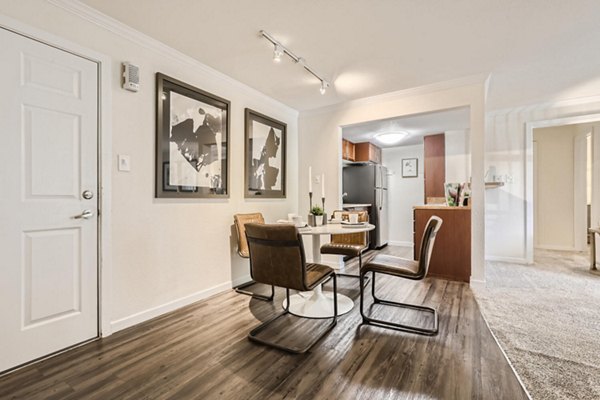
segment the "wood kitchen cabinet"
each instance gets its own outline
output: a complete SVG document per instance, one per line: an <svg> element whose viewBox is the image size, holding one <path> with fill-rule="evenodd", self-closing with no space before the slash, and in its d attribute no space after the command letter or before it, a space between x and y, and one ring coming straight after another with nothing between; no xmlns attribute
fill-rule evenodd
<svg viewBox="0 0 600 400"><path fill-rule="evenodd" d="M355 144L347 140L343 139L342 140L342 157L344 160L351 161L355 161Z"/></svg>
<svg viewBox="0 0 600 400"><path fill-rule="evenodd" d="M424 198L425 204L431 203L430 199L445 199L445 193L445 136L442 132L441 134L429 135L424 137Z"/></svg>
<svg viewBox="0 0 600 400"><path fill-rule="evenodd" d="M372 162L377 164L381 164L382 158L381 148L369 142L364 142L360 143L355 143L355 161L360 162Z"/></svg>
<svg viewBox="0 0 600 400"><path fill-rule="evenodd" d="M445 279L466 282L470 282L471 270L471 207L425 206L418 206L413 209L414 221L414 259L419 260L421 241L425 227L430 217L436 215L444 221L436 236L429 267L428 276L439 277Z"/></svg>

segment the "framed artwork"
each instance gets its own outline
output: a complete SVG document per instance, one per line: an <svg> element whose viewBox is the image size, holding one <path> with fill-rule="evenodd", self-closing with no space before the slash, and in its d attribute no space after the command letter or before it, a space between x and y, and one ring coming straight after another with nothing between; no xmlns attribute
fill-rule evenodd
<svg viewBox="0 0 600 400"><path fill-rule="evenodd" d="M416 158L410 158L408 159L402 159L402 178L418 177L418 159Z"/></svg>
<svg viewBox="0 0 600 400"><path fill-rule="evenodd" d="M256 198L286 198L286 124L247 108L245 112L245 197Z"/></svg>
<svg viewBox="0 0 600 400"><path fill-rule="evenodd" d="M157 100L156 136L156 198L200 198L229 197L229 150L230 102L224 99L157 72L156 78Z"/></svg>

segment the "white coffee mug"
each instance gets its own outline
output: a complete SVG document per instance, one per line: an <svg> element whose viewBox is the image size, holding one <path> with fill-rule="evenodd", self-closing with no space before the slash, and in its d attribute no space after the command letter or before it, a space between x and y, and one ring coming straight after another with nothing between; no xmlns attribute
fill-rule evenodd
<svg viewBox="0 0 600 400"><path fill-rule="evenodd" d="M334 219L338 221L340 221L342 218L343 213L339 211L335 212L334 213Z"/></svg>
<svg viewBox="0 0 600 400"><path fill-rule="evenodd" d="M349 222L354 224L357 223L358 223L358 214L352 213L354 214L349 214Z"/></svg>
<svg viewBox="0 0 600 400"><path fill-rule="evenodd" d="M295 217L297 216L297 215L293 213L289 213L287 214L288 218L288 221L293 222Z"/></svg>
<svg viewBox="0 0 600 400"><path fill-rule="evenodd" d="M292 217L292 221L295 226L302 226L304 225L302 221L302 217L297 215L295 215Z"/></svg>

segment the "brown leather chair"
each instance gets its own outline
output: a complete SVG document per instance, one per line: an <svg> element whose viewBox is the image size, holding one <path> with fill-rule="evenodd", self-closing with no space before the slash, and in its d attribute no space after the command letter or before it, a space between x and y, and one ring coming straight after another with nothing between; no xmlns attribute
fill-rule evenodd
<svg viewBox="0 0 600 400"><path fill-rule="evenodd" d="M359 271L362 266L362 253L368 249L369 242L368 239L368 232L361 232L359 233L337 234L331 236L331 242L321 246L321 254L327 254L342 255L348 257L359 257ZM342 211L342 219L347 221L350 214L358 214L358 222L369 222L369 216L367 211L353 211L355 212ZM338 276L360 278L359 274L353 274L337 273ZM340 212L339 210L334 212Z"/></svg>
<svg viewBox="0 0 600 400"><path fill-rule="evenodd" d="M414 280L423 280L427 274L436 235L442 224L442 219L436 216L432 216L427 223L422 240L419 261L415 261L382 254L377 255L365 265L360 272L361 285L360 302L360 311L363 318L363 324L366 324L424 335L432 336L437 334L439 325L437 311L429 307L383 300L376 297L375 288L376 274L384 274ZM429 329L388 321L371 318L364 311L364 282L365 276L368 272L372 272L372 295L375 303L385 305L411 309L428 312L433 314L433 328Z"/></svg>
<svg viewBox="0 0 600 400"><path fill-rule="evenodd" d="M244 214L234 214L234 224L236 228L237 235L238 253L242 258L249 258L249 250L245 232L245 225L251 223L264 224L264 219L262 213L248 213ZM238 293L250 296L256 299L267 301L272 301L274 296L274 287L271 285L271 292L270 296L260 294L245 290L244 289L255 284L255 281L251 280L252 281L234 287L234 290Z"/></svg>
<svg viewBox="0 0 600 400"><path fill-rule="evenodd" d="M303 353L307 351L337 324L337 286L336 277L332 268L320 264L306 263L302 239L296 227L292 225L280 224L246 224L246 235L249 246L251 276L257 282L285 288L287 300L285 310L252 330L248 336L250 340L282 350L294 353ZM290 289L301 291L309 291L331 278L333 279L334 304L334 315L331 322L323 332L304 347L288 347L279 343L259 338L258 334L279 318L289 313L290 295Z"/></svg>

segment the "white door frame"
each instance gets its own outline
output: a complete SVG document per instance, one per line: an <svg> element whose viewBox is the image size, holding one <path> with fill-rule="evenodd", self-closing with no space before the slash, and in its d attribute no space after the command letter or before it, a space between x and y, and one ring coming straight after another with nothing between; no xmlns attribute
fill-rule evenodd
<svg viewBox="0 0 600 400"><path fill-rule="evenodd" d="M526 123L525 148L525 189L526 219L525 223L526 231L525 240L526 262L531 265L534 261L534 211L534 183L533 148L533 135L534 129L596 122L600 122L600 114L583 115L529 122ZM595 182L600 177L594 177Z"/></svg>
<svg viewBox="0 0 600 400"><path fill-rule="evenodd" d="M9 17L0 14L0 27L50 46L90 60L98 65L98 96L98 208L98 285L98 337L104 337L112 334L111 323L111 310L110 305L112 281L111 210L112 138L112 98L111 88L112 62L110 57L54 35L22 23Z"/></svg>

